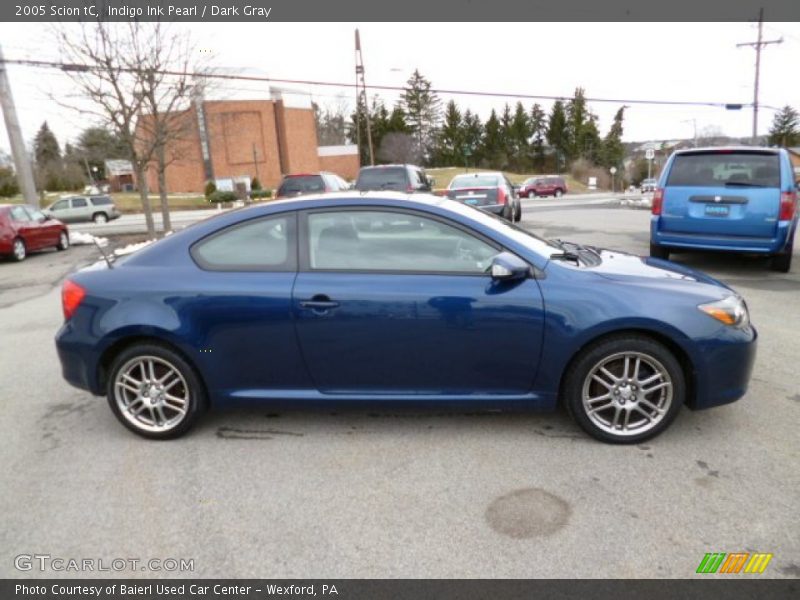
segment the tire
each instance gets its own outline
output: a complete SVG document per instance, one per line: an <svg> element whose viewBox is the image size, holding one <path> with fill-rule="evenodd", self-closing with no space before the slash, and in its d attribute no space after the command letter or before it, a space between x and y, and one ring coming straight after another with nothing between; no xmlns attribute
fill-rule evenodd
<svg viewBox="0 0 800 600"><path fill-rule="evenodd" d="M670 255L670 251L665 247L656 245L652 243L650 245L650 257L666 260L668 260Z"/></svg>
<svg viewBox="0 0 800 600"><path fill-rule="evenodd" d="M145 438L162 440L177 438L189 431L207 408L207 393L197 373L181 356L167 346L156 343L142 343L126 348L113 360L107 385L107 398L112 411L120 422L131 431Z"/></svg>
<svg viewBox="0 0 800 600"><path fill-rule="evenodd" d="M554 193L554 195L556 198L560 198L563 194L562 190L558 189L556 189Z"/></svg>
<svg viewBox="0 0 800 600"><path fill-rule="evenodd" d="M99 212L101 213L95 213L92 218L93 222L97 224L104 224L108 222L108 217L105 213Z"/></svg>
<svg viewBox="0 0 800 600"><path fill-rule="evenodd" d="M513 208L511 204L506 204L502 212L502 217L508 221L513 222Z"/></svg>
<svg viewBox="0 0 800 600"><path fill-rule="evenodd" d="M59 236L59 242L56 246L57 250L62 251L67 250L70 244L69 239L68 232L62 231Z"/></svg>
<svg viewBox="0 0 800 600"><path fill-rule="evenodd" d="M599 341L582 350L570 366L565 376L562 397L569 412L580 427L587 433L600 441L619 444L633 444L655 437L666 429L676 417L685 401L686 391L685 377L680 364L671 351L651 338L635 334L619 334Z"/></svg>
<svg viewBox="0 0 800 600"><path fill-rule="evenodd" d="M16 238L12 244L12 252L11 256L14 261L20 262L26 258L27 254L27 250L24 241L20 238Z"/></svg>
<svg viewBox="0 0 800 600"><path fill-rule="evenodd" d="M522 207L521 202L518 202L516 208L514 219L515 222L519 222L521 221L522 211Z"/></svg>
<svg viewBox="0 0 800 600"><path fill-rule="evenodd" d="M786 249L782 252L772 257L770 265L771 270L784 273L789 273L791 266L793 251L793 238Z"/></svg>

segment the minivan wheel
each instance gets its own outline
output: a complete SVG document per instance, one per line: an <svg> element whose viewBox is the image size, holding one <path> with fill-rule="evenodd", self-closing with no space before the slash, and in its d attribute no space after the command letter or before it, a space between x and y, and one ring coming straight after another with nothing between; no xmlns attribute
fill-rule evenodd
<svg viewBox="0 0 800 600"><path fill-rule="evenodd" d="M16 238L13 243L12 248L12 257L15 261L20 262L26 258L27 252L25 244L23 240L19 238Z"/></svg>
<svg viewBox="0 0 800 600"><path fill-rule="evenodd" d="M131 345L113 360L107 386L107 398L112 411L124 426L141 436L152 439L170 439L178 437L187 432L199 418L207 405L205 389L196 373L182 357L168 347L153 343Z"/></svg>
<svg viewBox="0 0 800 600"><path fill-rule="evenodd" d="M793 252L793 239L784 251L778 255L772 256L770 268L775 271L785 273L790 272Z"/></svg>
<svg viewBox="0 0 800 600"><path fill-rule="evenodd" d="M667 248L650 243L650 257L666 260L669 260L670 252Z"/></svg>
<svg viewBox="0 0 800 600"><path fill-rule="evenodd" d="M654 437L666 429L676 416L685 400L685 380L682 368L673 354L661 344L645 336L627 334L606 339L585 349L573 363L566 374L563 397L568 410L581 428L596 439L611 443L632 444Z"/></svg>
<svg viewBox="0 0 800 600"><path fill-rule="evenodd" d="M103 224L108 222L108 218L106 214L104 213L96 213L93 217L93 219L94 223L99 224Z"/></svg>
<svg viewBox="0 0 800 600"><path fill-rule="evenodd" d="M66 232L62 231L59 236L59 242L56 247L58 251L63 251L69 248L69 238Z"/></svg>

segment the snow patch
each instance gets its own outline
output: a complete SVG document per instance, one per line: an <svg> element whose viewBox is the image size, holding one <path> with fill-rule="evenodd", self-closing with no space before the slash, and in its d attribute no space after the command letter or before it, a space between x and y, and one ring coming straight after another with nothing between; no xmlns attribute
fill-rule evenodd
<svg viewBox="0 0 800 600"><path fill-rule="evenodd" d="M98 237L94 236L88 233L75 231L69 231L69 241L71 245L94 245L96 241L99 246L104 247L108 245L108 238Z"/></svg>
<svg viewBox="0 0 800 600"><path fill-rule="evenodd" d="M128 245L114 250L114 256L122 256L130 254L153 243L156 239L154 239Z"/></svg>

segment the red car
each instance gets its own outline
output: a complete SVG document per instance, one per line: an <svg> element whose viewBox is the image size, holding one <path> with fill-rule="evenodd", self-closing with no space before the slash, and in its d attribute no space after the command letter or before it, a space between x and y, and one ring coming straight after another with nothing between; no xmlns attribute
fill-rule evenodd
<svg viewBox="0 0 800 600"><path fill-rule="evenodd" d="M0 204L0 255L10 255L13 260L20 261L24 259L29 252L51 247L55 247L59 250L66 250L69 246L69 239L68 228L60 221L47 216L40 211L29 206Z"/></svg>
<svg viewBox="0 0 800 600"><path fill-rule="evenodd" d="M527 179L519 188L519 196L527 198L541 196L552 196L559 197L568 192L565 178L557 176L542 176Z"/></svg>

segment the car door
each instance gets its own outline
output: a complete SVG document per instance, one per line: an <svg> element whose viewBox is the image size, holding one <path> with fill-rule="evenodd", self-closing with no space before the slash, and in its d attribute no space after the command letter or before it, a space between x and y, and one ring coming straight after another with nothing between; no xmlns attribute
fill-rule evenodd
<svg viewBox="0 0 800 600"><path fill-rule="evenodd" d="M191 247L190 253L198 268L179 280L189 287L185 298L176 297L170 300L180 309L187 333L193 339L198 350L195 359L199 368L217 387L212 394L230 399L265 398L282 390L313 389L298 348L291 310L291 293L296 274L297 253L296 214L291 212L249 220L232 225L200 240Z"/></svg>
<svg viewBox="0 0 800 600"><path fill-rule="evenodd" d="M91 208L88 203L88 199L84 197L73 197L71 200L71 207L69 215L71 221L84 221L91 220Z"/></svg>
<svg viewBox="0 0 800 600"><path fill-rule="evenodd" d="M37 236L40 247L51 247L58 244L61 231L61 225L52 220L48 220L42 211L27 206L26 209L32 222L36 224L38 230Z"/></svg>
<svg viewBox="0 0 800 600"><path fill-rule="evenodd" d="M37 250L43 246L41 232L37 223L32 219L24 205L18 205L11 208L9 214L10 218L14 223L17 235L22 239L25 244L26 249L29 251Z"/></svg>
<svg viewBox="0 0 800 600"><path fill-rule="evenodd" d="M467 395L476 394L524 394L531 389L541 351L543 311L542 298L535 278L506 284L494 282L486 272L493 256L502 251L498 245L465 228L425 213L383 208L335 209L309 211L301 214L300 268L293 292L293 307L298 339L312 379L321 392L334 393Z"/></svg>
<svg viewBox="0 0 800 600"><path fill-rule="evenodd" d="M68 222L69 218L70 202L68 198L63 198L52 205L49 209L49 211L53 217L63 222Z"/></svg>

